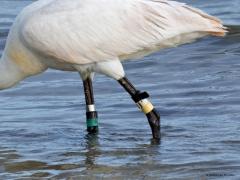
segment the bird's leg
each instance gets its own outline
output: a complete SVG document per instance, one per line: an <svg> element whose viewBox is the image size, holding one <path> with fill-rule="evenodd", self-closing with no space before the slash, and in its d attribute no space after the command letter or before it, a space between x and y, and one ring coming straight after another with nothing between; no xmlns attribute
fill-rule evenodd
<svg viewBox="0 0 240 180"><path fill-rule="evenodd" d="M131 96L134 101L137 105L146 115L152 131L153 138L156 139L160 139L160 116L159 114L149 100L148 101L149 96L147 92L141 92L136 89L130 82L126 77L121 78L123 79L118 80L118 81Z"/></svg>
<svg viewBox="0 0 240 180"><path fill-rule="evenodd" d="M86 108L86 115L87 131L92 134L93 133L97 133L98 131L98 118L97 111L95 109L94 98L93 94L92 81L91 77L86 78L88 79L83 80L84 92L85 92Z"/></svg>

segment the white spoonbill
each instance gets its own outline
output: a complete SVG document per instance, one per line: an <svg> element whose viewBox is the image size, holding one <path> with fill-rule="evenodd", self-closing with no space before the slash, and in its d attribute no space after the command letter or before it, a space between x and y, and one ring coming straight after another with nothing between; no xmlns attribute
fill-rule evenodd
<svg viewBox="0 0 240 180"><path fill-rule="evenodd" d="M89 133L94 133L98 131L97 112L94 105L94 100L92 86L93 75L95 72L106 75L118 81L131 96L134 101L147 117L152 130L153 138L160 139L160 117L154 107L148 99L149 95L145 92L138 91L129 81L126 77L121 62L125 60L149 54L164 48L171 47L185 43L191 42L196 39L207 35L224 36L226 32L226 28L222 24L220 20L201 11L179 2L164 0L38 0L25 8L17 17L10 31L5 48L0 61L0 89L10 88L25 78L31 76L41 73L49 68L67 71L77 71L82 78L85 92L86 102L87 128Z"/></svg>

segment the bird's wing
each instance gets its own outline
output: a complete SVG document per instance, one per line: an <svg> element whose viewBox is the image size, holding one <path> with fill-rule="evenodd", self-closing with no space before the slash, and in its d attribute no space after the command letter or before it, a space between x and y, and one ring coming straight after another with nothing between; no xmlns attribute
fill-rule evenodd
<svg viewBox="0 0 240 180"><path fill-rule="evenodd" d="M182 3L165 0L55 0L50 3L34 11L29 17L25 19L21 34L28 47L33 49L46 56L49 56L64 62L80 64L84 64L115 59L125 59L142 53L145 54L161 48L174 46L209 33L216 35L223 35L225 31L219 20L213 17L208 15L197 9L192 8ZM31 12L31 7L26 11Z"/></svg>

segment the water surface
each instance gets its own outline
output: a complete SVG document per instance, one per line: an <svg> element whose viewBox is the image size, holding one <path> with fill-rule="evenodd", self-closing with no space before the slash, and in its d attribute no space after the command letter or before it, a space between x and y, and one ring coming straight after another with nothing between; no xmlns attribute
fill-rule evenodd
<svg viewBox="0 0 240 180"><path fill-rule="evenodd" d="M79 179L140 179L208 179L240 179L240 120L240 25L240 15L239 0L220 1L216 0L203 0L199 1L187 0L187 2L223 19L224 23L231 28L231 32L224 38L218 38L208 37L196 42L173 49L167 49L144 58L144 61L130 61L124 64L128 76L138 88L149 92L155 105L162 115L162 139L160 145L151 145L151 135L146 118L137 109L129 97L115 81L103 76L97 76L94 82L96 105L99 112L100 122L100 132L98 137L86 135L85 126L85 105L82 84L77 73L69 73L51 70L41 75L27 79L14 88L0 92L0 179L41 179L45 178L62 179L66 178ZM32 1L14 0L2 0L0 6L0 52L2 52L9 29L17 13Z"/></svg>

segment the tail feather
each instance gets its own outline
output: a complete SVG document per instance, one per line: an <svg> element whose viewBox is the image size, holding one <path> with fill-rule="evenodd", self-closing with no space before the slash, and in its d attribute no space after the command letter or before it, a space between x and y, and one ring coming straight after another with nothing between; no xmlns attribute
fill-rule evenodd
<svg viewBox="0 0 240 180"><path fill-rule="evenodd" d="M184 7L193 12L198 14L204 18L209 20L211 25L211 27L210 28L205 30L205 32L209 33L211 35L215 36L219 36L223 37L228 32L228 28L224 26L223 25L221 20L202 11L198 9L185 5Z"/></svg>
<svg viewBox="0 0 240 180"><path fill-rule="evenodd" d="M207 31L210 35L215 36L217 36L224 37L226 33L225 31L217 31L219 32L215 31L217 32L214 31L210 32L212 31Z"/></svg>
<svg viewBox="0 0 240 180"><path fill-rule="evenodd" d="M227 27L223 26L221 22L220 20L220 22L218 21L210 20L211 24L212 24L213 28L210 28L212 29L205 31L207 32L211 35L216 36L221 36L221 37L225 36L225 35L228 31Z"/></svg>

